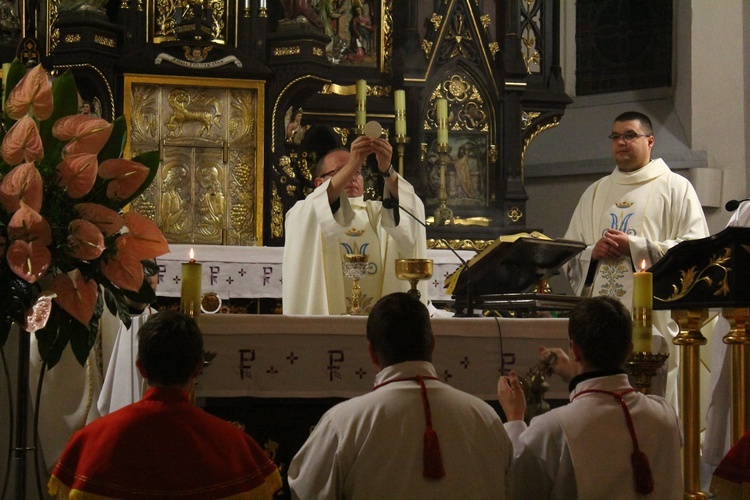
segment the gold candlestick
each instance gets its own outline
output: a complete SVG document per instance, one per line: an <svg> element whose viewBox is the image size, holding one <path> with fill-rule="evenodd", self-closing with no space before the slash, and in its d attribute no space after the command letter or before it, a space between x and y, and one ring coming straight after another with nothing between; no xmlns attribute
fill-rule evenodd
<svg viewBox="0 0 750 500"><path fill-rule="evenodd" d="M398 158L398 172L401 177L405 176L404 175L404 161L405 147L410 141L410 137L403 135L397 135L392 139L395 143L397 148Z"/></svg>
<svg viewBox="0 0 750 500"><path fill-rule="evenodd" d="M640 392L644 394L648 394L651 386L652 379L663 365L669 356L669 353L633 352L626 363L626 370L634 379L635 384Z"/></svg>
<svg viewBox="0 0 750 500"><path fill-rule="evenodd" d="M193 249L190 249L190 261L182 264L181 304L181 311L195 320L199 322L201 310L201 285L202 265L194 259Z"/></svg>
<svg viewBox="0 0 750 500"><path fill-rule="evenodd" d="M435 225L454 224L454 218L453 211L447 207L447 201L448 197L445 179L446 159L452 148L447 144L442 144L438 143L437 150L439 154L440 178L440 185L438 198L440 205L436 210L434 216Z"/></svg>

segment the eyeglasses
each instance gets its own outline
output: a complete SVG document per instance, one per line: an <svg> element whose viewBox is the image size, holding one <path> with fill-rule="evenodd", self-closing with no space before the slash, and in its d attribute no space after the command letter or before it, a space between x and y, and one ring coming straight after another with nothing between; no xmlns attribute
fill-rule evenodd
<svg viewBox="0 0 750 500"><path fill-rule="evenodd" d="M335 175L340 169L341 168L337 168L324 173L319 176L321 178L326 178L326 177ZM362 175L362 171L363 170L359 169L355 172L353 177L361 177Z"/></svg>
<svg viewBox="0 0 750 500"><path fill-rule="evenodd" d="M630 131L622 134L617 133L613 133L608 136L611 141L616 142L622 139L626 142L631 142L640 137L650 137L650 134L640 134Z"/></svg>

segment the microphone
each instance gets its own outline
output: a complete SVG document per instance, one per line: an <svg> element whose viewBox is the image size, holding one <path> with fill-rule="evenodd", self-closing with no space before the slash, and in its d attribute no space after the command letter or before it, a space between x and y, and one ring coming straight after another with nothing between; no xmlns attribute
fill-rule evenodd
<svg viewBox="0 0 750 500"><path fill-rule="evenodd" d="M747 199L739 200L734 199L729 201L725 204L725 209L730 212L732 212L736 210L742 202L746 201L750 201L750 198Z"/></svg>
<svg viewBox="0 0 750 500"><path fill-rule="evenodd" d="M446 246L457 258L459 260L466 271L467 275L467 299L466 314L455 314L456 317L474 317L478 316L473 312L473 286L470 273L470 267L468 263L455 249L451 247L448 241L442 238L437 239ZM399 205L398 200L393 198L387 198L382 201L383 207L389 209L395 209L403 211L415 221L427 230L428 226L421 220L408 210Z"/></svg>

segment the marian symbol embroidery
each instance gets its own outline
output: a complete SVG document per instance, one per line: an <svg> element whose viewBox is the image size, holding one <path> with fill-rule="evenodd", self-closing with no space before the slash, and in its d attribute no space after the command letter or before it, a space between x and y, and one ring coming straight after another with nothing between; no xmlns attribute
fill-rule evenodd
<svg viewBox="0 0 750 500"><path fill-rule="evenodd" d="M610 228L623 232L629 235L635 235L636 233L635 229L628 229L629 219L635 214L631 213L624 214L622 211L619 215L611 212L610 214L611 220ZM619 217L624 215L621 221Z"/></svg>

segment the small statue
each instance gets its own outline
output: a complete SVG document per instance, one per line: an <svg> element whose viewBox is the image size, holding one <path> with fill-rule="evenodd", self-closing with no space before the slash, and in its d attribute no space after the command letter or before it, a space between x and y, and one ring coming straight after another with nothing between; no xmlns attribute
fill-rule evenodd
<svg viewBox="0 0 750 500"><path fill-rule="evenodd" d="M324 29L324 24L319 15L315 12L315 8L311 5L309 0L280 0L284 10L285 16L282 22L291 23L309 23L322 30Z"/></svg>
<svg viewBox="0 0 750 500"><path fill-rule="evenodd" d="M294 114L294 117L288 116L292 113L292 108L290 108L287 119L286 136L287 143L294 145L300 145L304 138L305 133L310 127L310 125L302 125L301 123L303 115L303 109L299 108Z"/></svg>

